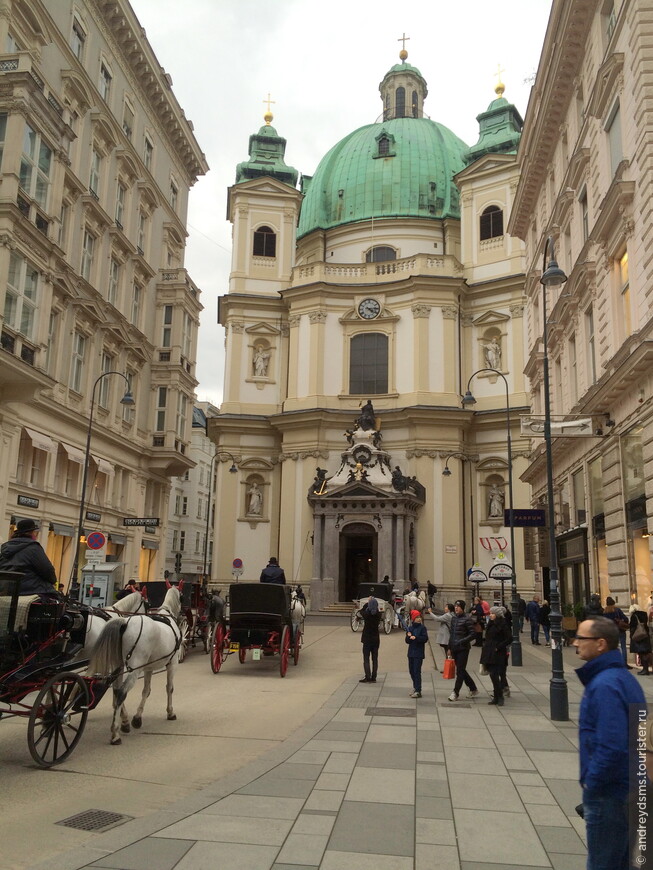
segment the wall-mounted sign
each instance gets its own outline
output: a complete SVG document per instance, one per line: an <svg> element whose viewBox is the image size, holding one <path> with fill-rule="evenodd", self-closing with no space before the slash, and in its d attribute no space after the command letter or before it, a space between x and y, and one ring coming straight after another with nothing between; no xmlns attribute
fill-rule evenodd
<svg viewBox="0 0 653 870"><path fill-rule="evenodd" d="M154 518L153 517L147 518L128 518L123 518L123 526L137 526L158 527L160 520L158 517Z"/></svg>
<svg viewBox="0 0 653 870"><path fill-rule="evenodd" d="M39 499L23 495L17 495L17 505L33 508L38 508L39 504Z"/></svg>
<svg viewBox="0 0 653 870"><path fill-rule="evenodd" d="M545 512L543 509L520 509L514 508L512 512L513 516L513 523L510 522L510 509L504 509L504 523L506 526L521 527L537 527L546 525Z"/></svg>
<svg viewBox="0 0 653 870"><path fill-rule="evenodd" d="M86 511L85 518L90 521L95 522L101 522L101 514L89 511Z"/></svg>
<svg viewBox="0 0 653 870"><path fill-rule="evenodd" d="M445 554L455 554L459 551L457 545L445 545Z"/></svg>

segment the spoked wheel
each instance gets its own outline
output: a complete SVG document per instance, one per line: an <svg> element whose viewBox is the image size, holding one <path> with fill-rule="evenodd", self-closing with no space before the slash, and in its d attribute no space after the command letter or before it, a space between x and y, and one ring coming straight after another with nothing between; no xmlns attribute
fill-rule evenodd
<svg viewBox="0 0 653 870"><path fill-rule="evenodd" d="M351 614L351 630L354 632L358 632L362 625L363 621L358 615L358 610L353 610Z"/></svg>
<svg viewBox="0 0 653 870"><path fill-rule="evenodd" d="M51 677L45 684L39 693L30 713L28 724L28 745L31 756L40 767L48 768L63 761L73 752L83 733L88 714L89 695L86 682L79 674L71 672L62 672Z"/></svg>
<svg viewBox="0 0 653 870"><path fill-rule="evenodd" d="M190 630L186 617L181 617L178 624L179 629L181 636L180 645L178 651L178 662L181 663L185 659L188 647Z"/></svg>
<svg viewBox="0 0 653 870"><path fill-rule="evenodd" d="M225 649L225 630L224 626L220 621L214 625L211 637L210 645L211 667L214 674L217 674L220 670L221 666L224 661L226 656Z"/></svg>
<svg viewBox="0 0 653 870"><path fill-rule="evenodd" d="M246 654L247 650L241 646L238 651L238 656L240 664L244 664L246 660Z"/></svg>
<svg viewBox="0 0 653 870"><path fill-rule="evenodd" d="M387 607L384 613L384 631L386 635L389 635L392 631L394 620L394 611Z"/></svg>
<svg viewBox="0 0 653 870"><path fill-rule="evenodd" d="M281 678L285 677L287 670L289 657L291 638L291 633L288 626L284 626L282 632L279 652L280 650L280 663L279 667Z"/></svg>
<svg viewBox="0 0 653 870"><path fill-rule="evenodd" d="M302 632L300 627L296 625L295 629L295 633L293 653L293 657L294 665L298 664L299 657L301 644Z"/></svg>

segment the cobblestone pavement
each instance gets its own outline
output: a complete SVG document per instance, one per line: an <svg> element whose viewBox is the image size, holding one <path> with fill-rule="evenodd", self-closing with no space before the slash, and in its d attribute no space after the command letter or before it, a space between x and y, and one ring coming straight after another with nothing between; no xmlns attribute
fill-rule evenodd
<svg viewBox="0 0 653 870"><path fill-rule="evenodd" d="M320 711L282 744L243 768L164 811L123 825L56 859L58 870L77 870L92 867L120 870L198 870L236 867L240 870L428 870L504 870L529 867L580 870L585 867L584 825L573 809L581 800L577 777L577 718L581 687L572 670L580 664L569 648L565 650L565 669L569 688L570 722L552 722L549 715L550 651L524 646L524 668L508 670L512 691L504 707L489 706L490 678L475 677L481 691L475 699L447 700L452 687L426 658L422 699L411 699L407 672L381 674L376 684L362 684L348 677ZM52 870L52 861L45 861L31 870ZM470 658L470 667L477 670L478 650Z"/></svg>

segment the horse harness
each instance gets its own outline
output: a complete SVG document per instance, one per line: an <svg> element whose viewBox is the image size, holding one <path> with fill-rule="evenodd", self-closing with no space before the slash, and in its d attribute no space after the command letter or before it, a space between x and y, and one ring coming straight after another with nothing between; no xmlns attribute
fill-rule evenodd
<svg viewBox="0 0 653 870"><path fill-rule="evenodd" d="M167 625L172 630L175 635L175 645L171 653L148 662L148 666L160 661L165 661L167 666L176 654L181 644L181 634L174 631L173 624L177 627L177 622L171 615L159 614L153 614L146 617L153 621ZM124 669L129 672L132 672L139 669L130 667L129 661L141 637L144 623L142 616L137 637L125 658ZM129 616L123 623L120 628L121 635L123 635L132 616Z"/></svg>

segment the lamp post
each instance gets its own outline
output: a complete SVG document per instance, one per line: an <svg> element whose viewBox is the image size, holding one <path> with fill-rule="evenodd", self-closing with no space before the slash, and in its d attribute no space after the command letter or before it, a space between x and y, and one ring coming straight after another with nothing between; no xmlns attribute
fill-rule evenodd
<svg viewBox="0 0 653 870"><path fill-rule="evenodd" d="M470 465L470 531L471 553L471 564L475 562L474 541L474 518L473 495L471 463ZM445 456L445 466L442 472L442 477L450 477L452 473L449 467L449 459L454 458L460 458L462 462L470 462L469 456L461 452L451 452ZM467 560L467 544L465 536L463 542L463 557L465 569L469 568ZM462 489L463 503L465 499L464 476L463 477Z"/></svg>
<svg viewBox="0 0 653 870"><path fill-rule="evenodd" d="M569 721L569 712L567 684L564 675L562 647L562 619L558 578L558 569L555 532L555 512L554 507L553 472L549 375L547 317L547 288L559 287L566 282L567 276L556 262L553 238L548 236L544 247L542 275L540 281L542 285L543 310L543 378L544 400L544 434L546 457L548 535L549 541L549 587L552 665L552 676L550 682L550 709L552 721ZM550 258L547 266L547 254L550 248Z"/></svg>
<svg viewBox="0 0 653 870"><path fill-rule="evenodd" d="M470 390L470 385L473 378L482 373L488 373L495 374L503 380L506 393L507 455L508 453L508 482L510 543L511 553L511 609L513 638L511 648L511 663L513 667L522 667L522 649L519 628L519 622L516 568L516 555L514 543L513 486L513 469L509 391L508 383L505 375L496 369L488 367L476 371L469 378L465 395L462 401L464 406L474 405L476 401Z"/></svg>
<svg viewBox="0 0 653 870"><path fill-rule="evenodd" d="M96 389L101 381L106 377L116 375L124 379L127 388L120 402L123 406L133 407L135 403L130 387L130 383L126 375L117 371L108 371L100 375L94 383L91 395L91 402L87 434L81 490L80 506L76 540L76 546L71 577L71 583L77 579L79 567L79 547L84 531L86 492L91 442Z"/></svg>
<svg viewBox="0 0 653 870"><path fill-rule="evenodd" d="M230 473L237 473L237 469L234 457L229 452L223 451L216 451L211 459L209 470L209 484L207 505L206 518L206 523L204 547L203 558L203 574L205 582L208 582L207 570L208 562L208 552L209 530L211 510L213 483L213 468L216 458L227 456L231 459L232 464L229 470Z"/></svg>

